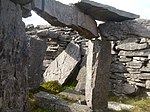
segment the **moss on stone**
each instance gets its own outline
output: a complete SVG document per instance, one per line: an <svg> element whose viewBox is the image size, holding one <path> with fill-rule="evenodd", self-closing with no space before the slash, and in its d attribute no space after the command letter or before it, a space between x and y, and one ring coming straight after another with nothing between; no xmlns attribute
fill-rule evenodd
<svg viewBox="0 0 150 112"><path fill-rule="evenodd" d="M29 90L29 98L31 109L32 112L53 112L53 111L48 109L42 108L36 105L35 98L34 99L34 94L35 94L41 91L47 92L51 94L55 94L55 95L63 91L63 90L70 89L74 89L76 85L76 84L75 82L71 83L68 84L64 86L60 85L58 81L51 81L43 83L42 83L39 88L35 89ZM63 99L67 101L72 102L72 103L77 102L77 101L70 99L67 98L59 95L56 95Z"/></svg>
<svg viewBox="0 0 150 112"><path fill-rule="evenodd" d="M58 81L48 81L50 82L46 82L42 84L41 83L41 87L45 89L45 91L52 94L56 94L62 91L63 89L63 88L59 83Z"/></svg>

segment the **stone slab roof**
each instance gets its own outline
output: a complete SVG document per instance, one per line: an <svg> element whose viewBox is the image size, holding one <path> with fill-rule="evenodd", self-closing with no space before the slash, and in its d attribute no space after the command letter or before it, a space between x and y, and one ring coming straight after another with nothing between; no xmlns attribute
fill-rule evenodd
<svg viewBox="0 0 150 112"><path fill-rule="evenodd" d="M86 14L90 15L91 16L95 19L101 21L116 21L118 22L126 20L132 20L140 17L138 16L140 15L138 15L124 11L120 10L110 6L98 3L93 1L87 0L81 0L77 3L75 3L75 7L76 5L80 10Z"/></svg>

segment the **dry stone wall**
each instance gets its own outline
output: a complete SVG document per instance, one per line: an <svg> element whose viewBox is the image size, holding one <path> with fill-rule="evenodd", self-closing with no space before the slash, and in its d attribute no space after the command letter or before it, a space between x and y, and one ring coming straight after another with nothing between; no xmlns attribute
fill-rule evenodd
<svg viewBox="0 0 150 112"><path fill-rule="evenodd" d="M116 22L108 22L104 24L100 25L100 32L107 40L112 41L112 53L113 57L111 67L111 74L110 78L112 89L112 91L118 94L134 95L138 94L141 90L146 93L146 95L150 96L149 92L150 90L149 85L150 75L150 71L149 67L150 63L149 59L150 55L150 20L139 19L137 20L132 21Z"/></svg>
<svg viewBox="0 0 150 112"><path fill-rule="evenodd" d="M62 70L61 71L68 74L69 75L73 73L74 73L73 70L77 71L80 69L79 66L79 62L82 60L80 59L86 55L87 43L88 40L80 36L77 32L70 28L64 27L65 28L60 27L56 27L49 25L39 25L35 27L31 24L26 26L26 33L28 36L30 44L30 53L32 60L31 58L31 63L29 69L29 84L30 88L33 88L38 87L38 86L42 81L53 80L58 78L50 76L52 77L42 74L49 74L51 73L47 71L56 71L55 73L59 73L57 72L60 71L60 68L65 68L67 71L68 63L70 66L68 73L66 71ZM42 66L42 62L39 60L43 60L41 59L45 60L43 62L43 69L42 67L43 72L39 73L41 69L40 67L40 63ZM68 80L68 76L66 77L63 76L62 78L63 78L64 81L59 82L62 84ZM47 45L46 51L43 43L46 42L46 47ZM55 66L55 70L54 69L54 65L57 65L59 62L59 67ZM76 74L74 77L74 81L76 78ZM63 56L65 60L63 63ZM44 49L46 52L47 53L44 53ZM77 64L78 64L77 67L76 69L76 65ZM49 69L53 69L54 70L49 70ZM44 59L42 57L44 55ZM65 78L67 79L64 80L64 77ZM73 62L78 62L75 64L76 63ZM74 55L77 54L76 56ZM68 57L67 59L65 58ZM35 61L38 60L40 61ZM35 66L36 64L36 68ZM45 76L45 80L44 78Z"/></svg>
<svg viewBox="0 0 150 112"><path fill-rule="evenodd" d="M149 61L150 49L149 44L150 46L149 31L149 21L147 20L139 20L137 21L130 21L111 23L112 22L104 23L106 24L100 26L100 32L103 37L108 40L111 41L112 45L112 56L111 73L110 77L111 87L111 91L118 95L134 95L138 94L141 89L144 90L147 95L149 95L149 86L150 81L149 77L150 72L149 65L150 67ZM81 69L77 78L78 82L76 89L84 94L85 90L85 85L86 69L85 64L86 66L86 59L85 61L86 56L87 46L88 44L87 39L82 38L78 33L70 28L65 28L50 26L51 25L44 26L40 25L36 27L32 25L27 25L26 28L27 34L34 37L35 36L47 42L47 48L46 53L43 64L43 71L45 71L52 61L54 61L59 54L64 51L67 46L72 40L79 44L81 52L81 60L82 64L78 66L81 68ZM114 23L118 25L118 32L121 32L120 29L122 29L122 32L117 34L117 26L115 31L109 30L114 27ZM141 29L144 31L138 31L138 30L136 26L141 27L140 23L144 29ZM111 31L111 33L109 33L104 32L108 29L105 30L101 28L107 28L108 25L109 27L108 31ZM128 26L134 31L130 32L126 27ZM124 40L119 40L121 36ZM104 25L107 24L107 26ZM134 30L132 29L135 28Z"/></svg>
<svg viewBox="0 0 150 112"><path fill-rule="evenodd" d="M78 31L87 38L94 38L98 37L97 28L96 23L94 19L90 17L91 14L88 15L84 13L76 7L74 5L70 6L64 5L56 1L49 0L46 4L44 0L40 0L40 2L34 1L32 5L27 3L31 2L33 0L2 0L0 3L0 15L1 22L0 31L0 56L1 60L0 73L1 76L0 81L0 112L28 112L28 103L27 99L28 87L28 79L30 86L34 86L40 84L41 72L41 64L44 57L45 48L47 43L46 55L44 59L48 59L48 68L44 67L47 69L54 63L55 67L67 68L67 63L71 65L69 61L65 61L71 59L69 58L73 58L79 63L83 56L86 56L86 51L84 45L87 42L79 34L71 29L65 28L65 34L63 29L50 26L40 26L35 28L31 25L32 26L27 27L27 33L29 37L29 46L27 46L27 39L25 36L25 32L24 25L22 21L22 16L26 17L30 16L31 7L40 15L52 24L58 26L68 26ZM126 90L131 94L138 90L138 88L146 88L146 90L149 90L149 52L148 48L149 44L148 42L143 42L141 38L149 38L149 21L127 21L120 23L112 22L108 22L100 27L100 32L103 37L113 38L107 40L116 39L124 39L132 37L141 39L140 42L129 43L128 47L120 42L115 43L116 46L114 47L119 54L116 56L128 58L132 57L130 62L125 62L125 68L123 68L124 72L122 72L131 74L126 78L126 82L123 86L125 91ZM90 70L86 79L86 95L87 105L94 110L98 110L107 108L107 86L109 70L110 60L110 47L107 41L102 40L102 44L94 48L99 47L97 52L95 53L92 46L89 46L89 52L91 49L91 58L87 58L87 66L90 67L87 71ZM68 52L62 64L66 66L61 67L58 62L60 60L57 60L59 56L61 57L60 51L63 51L64 49ZM90 4L95 8L98 4L98 9L101 9L101 5L93 2L84 2L80 4L82 5L86 3L86 7ZM73 65L69 72L71 74L76 70ZM36 52L37 45L40 45L39 52ZM134 52L131 53L127 51L137 51L138 49L141 53ZM79 54L77 59L75 58L73 53ZM27 58L29 57L28 50L29 48L31 59L31 60ZM132 84L132 77L138 80L134 80ZM71 77L72 80L72 75L69 75L65 78ZM53 53L55 54L53 59L51 57ZM74 47L68 46L73 43ZM88 84L88 79L90 77L91 80ZM135 15L136 16L130 19L139 17ZM50 62L51 59L54 60L53 62ZM51 68L48 72L52 72ZM55 12L62 12L56 14ZM52 5L53 2L56 5ZM107 34L105 30L108 30ZM128 14L124 12L125 15ZM52 42L54 44L49 44ZM75 35L75 37L71 36ZM138 69L140 72L139 74Z"/></svg>
<svg viewBox="0 0 150 112"><path fill-rule="evenodd" d="M149 59L150 53L150 46L149 48L150 42L149 44L150 39L146 38L140 38L140 36L137 40L137 38L129 38L125 40L121 41L116 41L113 47L114 48L116 53L114 54L113 55L113 61L111 65L111 73L112 71L111 79L112 85L115 92L120 94L132 94L137 93L139 89L145 89L146 92L148 92L150 88L149 86L150 74L150 63Z"/></svg>

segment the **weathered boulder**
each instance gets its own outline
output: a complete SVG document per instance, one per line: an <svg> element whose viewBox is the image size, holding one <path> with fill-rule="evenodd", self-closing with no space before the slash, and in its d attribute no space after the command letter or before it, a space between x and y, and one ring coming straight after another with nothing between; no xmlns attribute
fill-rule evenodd
<svg viewBox="0 0 150 112"><path fill-rule="evenodd" d="M28 69L28 77L29 87L32 89L38 88L41 85L39 84L43 81L42 72L43 74L42 69L42 65L46 51L46 46L47 48L46 42L42 40L37 38L29 37L29 41L30 47L29 46L30 52L30 61Z"/></svg>
<svg viewBox="0 0 150 112"><path fill-rule="evenodd" d="M81 0L77 3L75 3L76 6L83 12L84 12L92 17L97 20L102 21L119 21L130 20L134 19L139 18L139 16L131 13L116 9L116 8L106 5L101 4L93 1L87 0Z"/></svg>
<svg viewBox="0 0 150 112"><path fill-rule="evenodd" d="M25 35L25 26L23 22L22 21L22 13L20 5L16 4L15 4L9 0L1 0L0 3L0 112L29 112L28 107L28 98L27 96L28 92L27 88L28 84L28 76L27 72L28 58L27 41Z"/></svg>
<svg viewBox="0 0 150 112"><path fill-rule="evenodd" d="M85 105L81 105L76 103L70 103L62 99L61 99L58 97L54 95L46 93L47 92L40 92L36 94L35 95L36 104L41 107L47 108L53 111L58 112L92 112L92 110Z"/></svg>
<svg viewBox="0 0 150 112"><path fill-rule="evenodd" d="M45 82L54 80L58 80L60 84L68 83L67 82L70 77L72 79L70 80L75 80L77 75L78 74L72 73L77 71L74 71L76 68L81 59L80 50L80 49L79 45L74 43L75 42L70 42L72 43L69 43L66 49L57 57L56 58L49 66L46 70L43 76Z"/></svg>
<svg viewBox="0 0 150 112"><path fill-rule="evenodd" d="M103 24L102 24L99 26L100 34L105 37L109 40L121 40L129 38L136 38L134 37L138 38L145 37L150 38L150 30L149 25L150 21L149 20L139 19L137 20L135 20L131 21L131 20L120 22L107 22Z"/></svg>
<svg viewBox="0 0 150 112"><path fill-rule="evenodd" d="M54 0L33 0L33 10L42 17L46 20L51 24L55 26L67 26L72 28L76 30L81 34L79 35L83 35L87 38L97 37L98 35L97 30L97 26L95 21L90 16L85 14L82 12L76 7L74 5L70 6L66 5Z"/></svg>
<svg viewBox="0 0 150 112"><path fill-rule="evenodd" d="M88 45L87 63L86 65L87 69L86 82L85 93L86 101L87 105L95 111L99 111L102 110L107 111L108 99L108 94L109 76L110 72L111 54L111 46L109 42L104 40L101 41L97 39L92 41L90 39Z"/></svg>

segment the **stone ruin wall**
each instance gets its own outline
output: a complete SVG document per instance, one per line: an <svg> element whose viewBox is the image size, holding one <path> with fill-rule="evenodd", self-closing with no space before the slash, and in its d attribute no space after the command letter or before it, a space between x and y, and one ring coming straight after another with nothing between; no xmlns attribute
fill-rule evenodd
<svg viewBox="0 0 150 112"><path fill-rule="evenodd" d="M134 96L139 95L150 96L150 30L149 32L150 26L150 20L138 19L133 21L115 22L111 22L104 24L99 27L101 31L101 35L105 36L112 44L112 55L111 72L110 79L111 91L112 91L117 95L129 95ZM101 29L103 28L104 30Z"/></svg>
<svg viewBox="0 0 150 112"><path fill-rule="evenodd" d="M137 95L141 94L141 90L145 94L149 96L150 82L150 68L149 70L150 65L149 61L150 49L149 44L150 46L150 39L146 37L139 36L137 35L138 36L134 36L127 38L127 37L122 40L112 39L112 38L108 41L111 41L112 45L112 61L111 65L110 86L110 91L111 91L117 95ZM26 28L27 32L26 33L31 36L31 34L33 38L35 36L47 42L47 48L45 58L44 56L43 70L47 70L46 69L53 60L66 48L69 42L73 40L79 44L82 51L82 57L86 55L87 44L88 40L83 38L75 31L69 28L62 28L50 26L39 26L35 27L29 24ZM82 86L86 85L85 84L85 80L84 75L79 77L82 79ZM83 90L83 87L77 87L77 90ZM83 70L82 74L83 74L87 73ZM82 60L83 63L84 57ZM81 64L82 66L83 68L83 64ZM78 80L79 76L77 79Z"/></svg>
<svg viewBox="0 0 150 112"><path fill-rule="evenodd" d="M110 83L111 81L112 90L117 94L118 94L137 95L141 93L138 93L144 91L148 94L146 95L150 95L149 93L150 85L150 56L149 52L150 50L150 39L142 37L138 37L140 38L129 38L125 40L121 41L117 41L113 42L112 47L113 55L112 53L113 60L112 58L111 70Z"/></svg>
<svg viewBox="0 0 150 112"><path fill-rule="evenodd" d="M28 60L28 56L27 41L25 35L25 26L23 22L22 21L22 15L21 6L12 2L9 0L1 0L0 3L0 112L28 112L28 95L27 97L28 89L28 77L27 70Z"/></svg>
<svg viewBox="0 0 150 112"><path fill-rule="evenodd" d="M86 54L87 45L88 39L86 39L80 36L77 32L70 28L64 27L65 28L50 26L52 25L39 25L35 27L32 25L27 25L26 28L26 34L28 38L30 46L30 62L31 62L29 68L29 85L31 89L36 88L40 85L39 84L43 82L43 74L50 64L52 62L63 52L71 41L72 41L79 45L80 47L81 54L81 58L83 58ZM37 43L37 45L30 42L33 42L30 40L34 40L34 43ZM35 62L34 64L35 60L40 60ZM36 68L38 70L35 70L35 66ZM46 49L45 47L46 45ZM44 52L45 51L47 52ZM30 72L31 71L33 72Z"/></svg>
<svg viewBox="0 0 150 112"><path fill-rule="evenodd" d="M73 41L78 44L81 50L81 57L87 54L86 53L83 47L87 47L86 41L76 33L71 29L66 29L64 34L64 29L58 28L57 30L54 28L49 28L43 31L38 31L32 27L29 28L31 32L27 32L34 37L33 38L29 36L27 41L25 37L25 32L24 25L21 19L22 18L22 14L27 12L22 12L24 7L20 8L22 7L18 4L24 5L27 2L24 0L25 3L21 4L22 2L21 0L16 1L14 0L8 1L10 0L6 0L1 2L0 7L2 9L0 13L1 24L0 29L1 36L0 45L2 49L0 49L1 62L0 71L1 75L0 82L0 111L5 112L13 112L11 111L20 112L28 112L28 103L27 99L28 87L28 80L29 80L29 85L39 85L41 77L42 71L42 61L45 57L46 62L44 70L48 64L58 56L60 52L64 50L70 41L74 40ZM110 40L118 36L119 38L113 41L116 45L113 47L118 54L114 60L118 60L112 63L121 63L119 61L125 58L131 62L121 62L127 70L120 75L127 79L119 79L115 74L119 72L115 72L112 69L113 75L111 75L111 80L113 89L116 93L122 94L132 94L139 89L143 88L144 90L149 91L149 73L148 69L149 65L149 50L147 50L149 45L148 38L150 37L150 33L141 27L140 26L143 26L144 22L139 25L131 21L128 23L124 22L120 23L114 23L108 22L103 27L99 28L102 35L102 37L109 38ZM123 42L115 41L121 39L130 38L132 36L139 39L136 41L132 41L135 43L130 44L131 48L133 44L134 47L138 44L138 48L139 52L137 53L136 49L131 49L125 48L119 44ZM119 93L118 85L122 85L120 86L125 88ZM138 55L131 56L132 52L128 53L130 50ZM121 29L120 25L125 24L125 28ZM102 64L104 60L100 61L99 60L99 64L103 66ZM27 74L27 67L28 63L29 72ZM43 55L45 51L46 50L47 56ZM30 84L30 82L33 81L32 78L36 81ZM129 27L131 22L134 26ZM77 35L71 39L72 35ZM36 60L36 64L32 61L32 60ZM34 69L34 67L38 67L40 69ZM90 30L94 28L89 26ZM150 25L146 22L147 27ZM50 36L50 38L44 39L48 37L46 36ZM100 84L97 80L96 84ZM46 44L48 48L47 51L46 49ZM139 70L135 71L136 67ZM97 70L98 74L101 71ZM113 80L115 76L116 77L115 81ZM129 76L125 75L127 71L127 73ZM59 34L55 33L59 31ZM143 39L144 36L147 39ZM28 46L26 45L28 40ZM108 45L104 45L104 49L105 47ZM103 53L102 60L104 57ZM136 24L138 27L136 29ZM52 32L48 30L53 30ZM52 42L54 44L49 44ZM28 79L28 74L30 75ZM35 76L30 76L31 74ZM30 57L30 59L27 58ZM95 68L98 69L98 67Z"/></svg>

